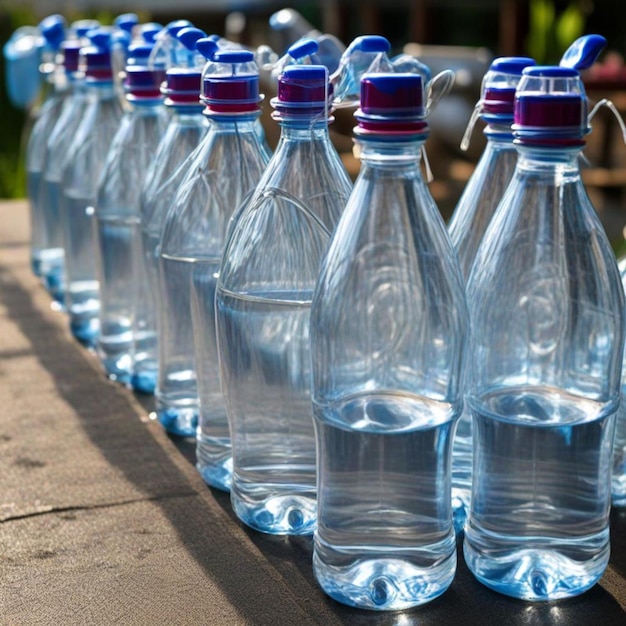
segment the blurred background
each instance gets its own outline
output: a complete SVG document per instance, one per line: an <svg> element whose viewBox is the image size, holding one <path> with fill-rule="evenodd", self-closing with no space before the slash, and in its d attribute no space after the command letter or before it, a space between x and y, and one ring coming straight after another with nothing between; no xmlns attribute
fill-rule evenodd
<svg viewBox="0 0 626 626"><path fill-rule="evenodd" d="M591 102L610 97L622 115L626 113L626 71L623 60L626 53L626 3L612 0L389 0L293 0L289 3L258 0L0 0L0 47L7 41L15 29L24 25L34 25L51 13L62 13L69 22L88 17L110 25L117 14L131 11L137 13L141 22L154 21L164 24L183 17L208 33L224 34L227 38L254 47L267 42L279 55L284 52L295 29L301 28L303 36L311 28L336 35L346 44L360 34L382 34L390 40L393 54L407 52L416 56L432 68L433 73L450 68L457 74L454 89L441 103L431 118L432 134L427 143L427 152L434 179L429 186L445 219L449 217L484 146L481 122L476 125L469 151L463 152L458 148L480 90L480 82L493 56L529 55L541 63L556 63L569 44L583 33L600 33L609 41L599 63L585 73L585 82ZM585 153L588 161L583 173L590 195L617 252L626 252L623 231L626 221L626 148L618 123L606 107L595 117ZM12 107L5 91L4 62L0 70L0 198L25 197L24 148L25 112ZM331 128L333 140L353 178L358 173L358 162L352 155L352 110L341 110ZM265 85L264 124L270 145L277 141L278 129L269 116L268 104L273 85ZM282 28L279 11L288 7L298 12L301 22L290 22L291 30Z"/></svg>

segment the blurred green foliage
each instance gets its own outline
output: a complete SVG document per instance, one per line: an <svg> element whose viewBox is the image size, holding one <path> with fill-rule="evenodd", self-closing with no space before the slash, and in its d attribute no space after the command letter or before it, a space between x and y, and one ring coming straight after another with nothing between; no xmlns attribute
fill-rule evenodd
<svg viewBox="0 0 626 626"><path fill-rule="evenodd" d="M574 40L583 35L585 26L586 16L581 3L573 2L562 11L558 13L553 0L531 0L529 6L529 32L527 40L528 54L540 64L551 64L558 63L562 54Z"/></svg>
<svg viewBox="0 0 626 626"><path fill-rule="evenodd" d="M30 128L28 113L15 108L11 103L6 92L5 77L5 63L2 57L0 66L0 198L9 198L24 197L26 193L25 152L28 135ZM36 26L43 16L35 14L32 8L23 8L12 2L10 7L0 6L0 48L4 46L15 30L20 27L28 25ZM109 11L83 12L69 11L65 13L68 24L78 19L89 18L97 19L103 24L111 24L115 15Z"/></svg>
<svg viewBox="0 0 626 626"><path fill-rule="evenodd" d="M0 127L0 198L24 197L25 193L25 174L24 161L25 137L24 128L26 116L24 112L13 107L8 98L5 85L5 66L3 58L0 67L0 117L2 121ZM14 30L22 26L36 24L36 19L31 10L18 7L9 9L0 8L0 47L4 46Z"/></svg>

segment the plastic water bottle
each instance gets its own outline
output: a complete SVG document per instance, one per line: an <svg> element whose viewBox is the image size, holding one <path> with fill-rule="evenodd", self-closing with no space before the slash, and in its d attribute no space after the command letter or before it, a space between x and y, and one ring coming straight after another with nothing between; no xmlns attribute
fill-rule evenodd
<svg viewBox="0 0 626 626"><path fill-rule="evenodd" d="M48 234L43 217L43 208L41 204L41 190L47 142L64 105L66 86L63 74L55 64L54 57L65 37L65 21L60 15L53 15L43 20L39 25L39 29L45 41L43 60L40 67L44 84L47 88L47 92L28 141L26 157L27 191L31 207L31 265L35 275L43 277L42 256L48 248Z"/></svg>
<svg viewBox="0 0 626 626"><path fill-rule="evenodd" d="M475 118L479 115L487 125L485 131L487 145L470 178L450 220L448 231L459 260L464 279L468 278L477 250L487 227L513 175L517 161L517 151L513 143L512 125L515 89L525 67L536 65L534 60L526 57L503 57L494 60L483 80L480 99L468 127L467 138L473 127ZM470 412L466 408L458 423L454 441L452 473L452 502L456 529L461 530L464 526L469 508L472 470L472 420Z"/></svg>
<svg viewBox="0 0 626 626"><path fill-rule="evenodd" d="M65 305L68 313L71 332L80 341L89 345L94 345L98 335L100 298L95 254L94 225L94 208L96 200L98 182L110 144L118 128L122 114L122 109L114 89L110 51L106 45L106 33L102 32L103 38L95 37L105 47L87 46L80 49L80 65L84 75L84 95L86 102L83 113L68 150L68 157L63 166L62 179L63 199L61 203L61 222L64 230L65 270L66 278Z"/></svg>
<svg viewBox="0 0 626 626"><path fill-rule="evenodd" d="M626 359L624 359L622 367L621 386L621 401L616 420L616 426L613 449L612 462L612 481L611 485L613 506L620 508L626 507ZM619 261L618 265L621 277L623 289L626 293L626 257L622 257Z"/></svg>
<svg viewBox="0 0 626 626"><path fill-rule="evenodd" d="M196 454L198 471L209 485L224 490L230 490L232 460L229 429L224 399L221 392L215 323L215 290L229 225L234 212L253 192L269 160L269 155L258 134L259 100L258 73L250 52L222 52L215 54L215 65L205 68L203 100L207 106L205 113L211 120L211 130L191 161L190 173L177 199L176 210L170 215L169 246L173 248L171 235L186 225L187 231L176 251L178 258L187 250L192 253L190 306L193 329L193 344L197 377L197 390L200 406ZM188 323L179 312L178 324ZM230 78L222 77L231 65Z"/></svg>
<svg viewBox="0 0 626 626"><path fill-rule="evenodd" d="M86 103L86 97L78 70L79 52L82 45L78 40L64 41L61 47L63 58L63 66L67 80L67 93L58 119L47 141L44 161L42 182L40 186L39 204L41 211L42 224L47 235L47 249L41 251L42 261L42 273L47 288L54 300L62 304L64 300L65 283L63 225L61 216L63 197L62 183L63 167L69 155L69 148L82 118Z"/></svg>
<svg viewBox="0 0 626 626"><path fill-rule="evenodd" d="M231 442L225 403L221 388L215 325L215 292L222 255L233 215L250 197L269 162L269 153L263 135L259 134L259 108L250 106L258 103L258 76L254 65L254 82L246 77L241 85L240 71L234 71L232 79L220 78L220 65L240 59L247 64L242 67L242 73L252 57L250 52L217 52L215 56L216 66L205 68L203 100L207 106L205 113L211 119L212 129L192 162L192 172L187 180L188 189L179 196L179 200L189 193L189 207L183 215L193 215L193 223L198 224L196 236L205 233L204 242L195 246L198 251L191 275L191 315L193 327L193 340L199 403L199 420L197 433L196 466L202 477L208 484L219 489L230 490L232 470ZM195 239L187 235L187 246Z"/></svg>
<svg viewBox="0 0 626 626"><path fill-rule="evenodd" d="M281 129L280 143L249 203L236 217L223 258L216 294L217 335L222 381L230 429L233 458L231 501L237 516L251 527L272 534L307 534L313 531L316 518L316 460L310 389L311 382L309 319L313 289L332 232L350 193L351 183L328 136L328 105L330 94L327 69L321 65L287 66L278 81L278 97L272 101Z"/></svg>
<svg viewBox="0 0 626 626"><path fill-rule="evenodd" d="M135 340L133 367L131 382L132 388L144 393L153 393L156 387L158 372L158 310L159 306L158 245L164 221L187 170L185 162L207 130L208 122L203 116L200 100L201 73L199 68L181 68L171 67L167 72L163 90L166 105L170 112L168 127L158 146L146 175L141 196L141 241L136 243L139 253L136 257L136 283L140 294L135 299L133 336ZM187 29L196 31L196 40L206 35L198 29ZM148 49L146 58L152 58L151 46L146 44L142 47ZM134 55L139 50L139 46L131 46ZM159 63L166 60L158 57Z"/></svg>
<svg viewBox="0 0 626 626"><path fill-rule="evenodd" d="M624 296L614 255L581 181L578 160L588 128L587 101L582 81L577 70L563 67L538 67L525 69L516 93L514 132L519 153L515 174L486 232L468 282L468 300L472 329L467 376L467 400L473 416L474 474L469 518L465 530L464 554L469 568L479 581L500 593L529 600L551 600L580 594L600 579L609 559L609 515L611 492L611 452L620 391L620 374L624 336Z"/></svg>
<svg viewBox="0 0 626 626"><path fill-rule="evenodd" d="M135 255L141 253L140 196L147 171L166 127L168 114L163 104L160 84L165 77L164 70L152 70L140 65L128 65L126 69L125 88L129 109L124 113L118 130L112 141L101 176L96 202L97 258L100 292L100 333L97 346L99 356L108 377L128 384L131 378L133 354L141 360L142 342L153 343L153 332L147 331L144 335L139 327L133 337L134 309L149 287L141 283L135 269L137 262Z"/></svg>
<svg viewBox="0 0 626 626"><path fill-rule="evenodd" d="M535 60L525 57L502 57L494 60L483 80L480 99L475 110L487 125L484 132L487 139L486 147L474 170L454 211L449 224L448 231L459 258L463 276L467 280L479 246L488 225L513 175L517 161L517 151L513 143L512 123L515 91L523 70L527 67L535 65ZM469 133L473 127L473 120L470 120Z"/></svg>
<svg viewBox="0 0 626 626"><path fill-rule="evenodd" d="M137 300L135 312L135 336L142 344L136 346L133 368L132 385L136 390L153 394L157 383L158 371L158 311L161 299L159 295L159 244L166 215L174 205L174 200L189 169L188 159L206 133L209 123L203 115L200 101L201 71L197 69L170 68L167 72L167 79L164 90L166 107L170 110L170 120L166 131L157 149L145 179L141 200L141 252L137 260L138 284L142 294Z"/></svg>
<svg viewBox="0 0 626 626"><path fill-rule="evenodd" d="M225 466L214 469L228 474L230 455L227 424L220 392L215 334L214 297L216 281L229 219L244 198L254 190L268 161L268 156L256 130L260 109L258 69L250 51L221 51L212 56L211 48L216 51L215 43L204 39L198 42L198 49L212 59L203 70L202 101L206 106L205 114L210 121L209 131L187 162L188 171L164 224L159 257L161 306L159 376L156 402L158 418L168 431L185 436L195 436L198 423L199 397L205 419L201 427L198 464L203 477L208 478L203 468L208 464L207 453L214 450L202 433L208 417L214 420L213 431L219 430L219 441L225 443L220 450ZM214 481L215 485L226 489L227 475Z"/></svg>
<svg viewBox="0 0 626 626"><path fill-rule="evenodd" d="M456 570L456 550L450 500L450 466L454 425L462 407L460 381L467 326L467 310L462 278L445 226L420 171L420 153L428 135L422 77L417 74L365 74L363 77L356 135L362 163L360 174L334 235L316 288L311 313L311 338L314 418L318 453L318 521L314 544L314 574L325 592L338 601L362 608L393 611L425 603L443 593L451 583Z"/></svg>

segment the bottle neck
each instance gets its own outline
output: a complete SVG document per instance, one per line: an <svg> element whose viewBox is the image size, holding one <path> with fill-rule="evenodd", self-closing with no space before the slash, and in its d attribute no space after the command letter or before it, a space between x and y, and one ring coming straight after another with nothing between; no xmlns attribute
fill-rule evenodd
<svg viewBox="0 0 626 626"><path fill-rule="evenodd" d="M200 124L205 124L207 123L202 113L201 109L186 107L167 107L171 114L171 118L176 123L183 126L196 126Z"/></svg>
<svg viewBox="0 0 626 626"><path fill-rule="evenodd" d="M260 113L255 113L250 115L212 116L209 118L213 129L218 132L229 133L235 132L239 134L246 132L257 135L258 133L256 124Z"/></svg>
<svg viewBox="0 0 626 626"><path fill-rule="evenodd" d="M85 93L92 94L101 99L109 99L117 96L114 86L113 81L85 81L84 84Z"/></svg>
<svg viewBox="0 0 626 626"><path fill-rule="evenodd" d="M328 127L328 123L325 121L314 122L310 120L304 122L300 120L296 121L285 119L280 119L279 123L281 127L281 141L307 141L305 142L325 140L329 139Z"/></svg>
<svg viewBox="0 0 626 626"><path fill-rule="evenodd" d="M165 108L162 99L154 98L147 98L143 99L139 99L127 100L130 105L130 110L142 114L153 114Z"/></svg>
<svg viewBox="0 0 626 626"><path fill-rule="evenodd" d="M196 118L203 114L203 105L183 105L167 104L166 102L166 108L171 111L174 116L181 118Z"/></svg>
<svg viewBox="0 0 626 626"><path fill-rule="evenodd" d="M379 167L390 167L394 168L403 167L409 169L418 168L421 160L421 151L427 137L421 136L416 136L413 138L400 141L383 141L372 139L366 139L360 138L356 141L357 145L360 149L360 153L359 157L364 165Z"/></svg>
<svg viewBox="0 0 626 626"><path fill-rule="evenodd" d="M512 144L514 137L510 123L498 123L490 122L485 128L484 133L488 141L496 143L505 143Z"/></svg>
<svg viewBox="0 0 626 626"><path fill-rule="evenodd" d="M518 151L518 170L521 172L531 172L539 174L544 173L552 175L556 172L565 176L569 175L578 179L580 173L578 159L582 150L580 146L572 147L546 147L526 146L517 144L516 147Z"/></svg>

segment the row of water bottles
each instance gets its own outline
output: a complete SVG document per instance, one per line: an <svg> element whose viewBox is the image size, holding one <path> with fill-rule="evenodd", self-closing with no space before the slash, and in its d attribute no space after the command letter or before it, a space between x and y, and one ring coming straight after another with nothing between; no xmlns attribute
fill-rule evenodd
<svg viewBox="0 0 626 626"><path fill-rule="evenodd" d="M280 60L267 48L251 51L206 35L183 20L161 28L125 14L112 29L82 23L66 31L63 19L54 16L41 23L49 92L32 131L26 162L33 219L33 268L68 314L73 335L95 348L108 376L155 397L158 419L171 434L197 437L197 467L208 485L230 491L235 514L250 527L273 534L314 534L313 568L321 587L336 600L366 609L401 609L430 601L448 589L456 569L455 531L463 531L467 566L482 583L502 593L530 600L556 599L582 593L600 578L608 562L611 475L615 505L626 504L626 419L619 413L625 296L614 256L580 179L579 161L591 115L579 71L594 62L605 41L593 35L574 42L557 67L535 67L531 58L497 58L486 75L475 115L486 122L487 147L446 229L422 174L421 159L429 132L428 116L451 84L451 71L432 78L423 63L405 56L389 59L389 42L378 36L361 36L345 49L336 41L335 55L319 55L320 40L299 39ZM354 188L327 134L333 107L357 103L355 140L362 167ZM277 83L273 117L281 127L280 143L271 157L260 122L259 64L267 63Z"/></svg>

